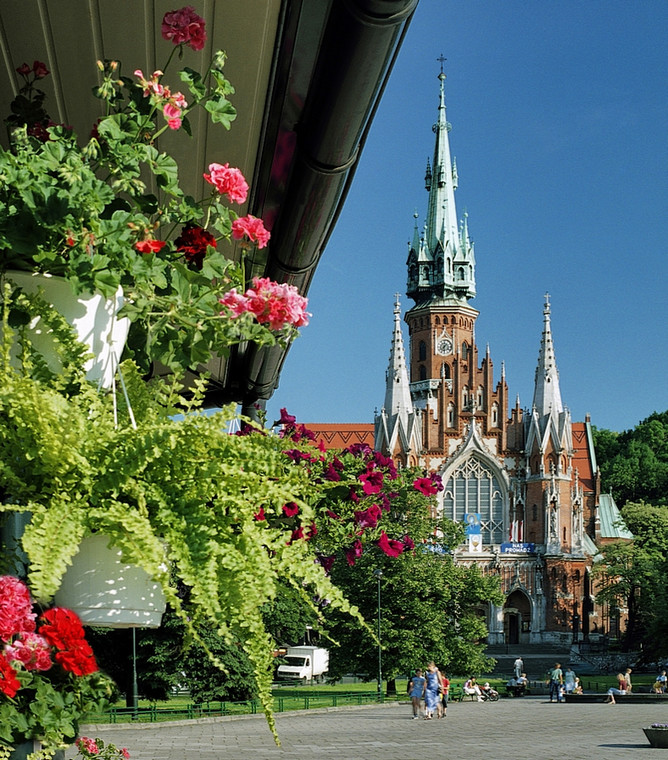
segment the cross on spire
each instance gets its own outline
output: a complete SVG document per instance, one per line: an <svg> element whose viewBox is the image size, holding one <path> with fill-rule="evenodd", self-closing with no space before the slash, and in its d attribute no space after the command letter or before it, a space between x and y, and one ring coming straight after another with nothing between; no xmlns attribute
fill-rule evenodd
<svg viewBox="0 0 668 760"><path fill-rule="evenodd" d="M440 63L440 73L443 74L444 72L444 68L443 64L448 59L442 55L444 54L442 54L436 59L438 63L439 61Z"/></svg>

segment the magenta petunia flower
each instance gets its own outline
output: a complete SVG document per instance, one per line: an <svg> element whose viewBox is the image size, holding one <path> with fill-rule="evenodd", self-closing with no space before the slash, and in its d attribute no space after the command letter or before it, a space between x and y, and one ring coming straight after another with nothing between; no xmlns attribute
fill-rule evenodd
<svg viewBox="0 0 668 760"><path fill-rule="evenodd" d="M403 542L398 540L390 539L384 531L382 531L380 536L376 543L381 550L388 556L393 557L399 556L404 550L405 546Z"/></svg>
<svg viewBox="0 0 668 760"><path fill-rule="evenodd" d="M382 510L377 504L373 504L365 510L361 511L355 511L355 521L360 528L375 528L382 515Z"/></svg>
<svg viewBox="0 0 668 760"><path fill-rule="evenodd" d="M359 476L359 479L362 483L363 492L367 495L371 495L379 493L382 489L384 477L382 473L376 470L368 471Z"/></svg>
<svg viewBox="0 0 668 760"><path fill-rule="evenodd" d="M363 546L360 540L358 538L352 546L344 550L347 562L349 566L354 566L358 558L362 555L363 551Z"/></svg>
<svg viewBox="0 0 668 760"><path fill-rule="evenodd" d="M431 478L426 477L422 477L415 480L413 483L414 488L420 492L427 496L435 495L438 491L437 487Z"/></svg>

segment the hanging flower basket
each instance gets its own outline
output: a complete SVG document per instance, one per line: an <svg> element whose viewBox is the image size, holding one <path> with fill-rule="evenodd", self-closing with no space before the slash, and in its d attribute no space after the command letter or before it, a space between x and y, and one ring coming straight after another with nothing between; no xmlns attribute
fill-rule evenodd
<svg viewBox="0 0 668 760"><path fill-rule="evenodd" d="M118 318L117 314L123 304L123 290L119 287L113 299L106 299L100 294L75 294L69 281L65 278L44 274L11 270L5 273L5 277L28 293L35 294L41 289L44 297L55 310L62 315L74 329L80 342L95 356L84 365L87 378L105 388L110 388L127 338L130 322L127 318ZM53 339L44 327L40 317L36 317L30 322L31 340L36 350L44 356L53 371L58 371Z"/></svg>
<svg viewBox="0 0 668 760"><path fill-rule="evenodd" d="M166 604L160 584L155 583L143 569L123 562L120 549L109 545L109 536L95 535L83 539L78 552L63 578L61 586L54 599L56 605L72 609L81 619L84 624L118 628L146 627L155 628L159 627Z"/></svg>
<svg viewBox="0 0 668 760"><path fill-rule="evenodd" d="M668 749L668 724L652 724L654 725L642 729L646 736L652 747L657 748L664 748Z"/></svg>

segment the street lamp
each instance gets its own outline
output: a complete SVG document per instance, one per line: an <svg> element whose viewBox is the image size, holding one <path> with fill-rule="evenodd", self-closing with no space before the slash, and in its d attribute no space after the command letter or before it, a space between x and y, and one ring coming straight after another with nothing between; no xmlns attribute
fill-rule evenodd
<svg viewBox="0 0 668 760"><path fill-rule="evenodd" d="M382 702L382 661L381 638L381 580L383 573L381 569L377 569L373 571L373 573L377 579L377 628L378 650L378 667L377 686L378 700Z"/></svg>

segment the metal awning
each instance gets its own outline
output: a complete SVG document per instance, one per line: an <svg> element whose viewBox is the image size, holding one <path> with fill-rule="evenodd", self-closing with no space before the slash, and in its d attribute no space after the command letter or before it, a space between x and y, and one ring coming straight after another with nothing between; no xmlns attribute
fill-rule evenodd
<svg viewBox="0 0 668 760"><path fill-rule="evenodd" d="M165 147L180 159L182 186L195 195L203 193L202 168L215 161L239 167L252 185L246 211L264 219L273 236L268 247L255 253L248 269L248 278L260 274L294 285L305 295L342 206L376 108L418 0L188 0L206 21L209 37L202 53L187 50L183 63L201 71L214 49L222 48L229 54L225 73L237 90L232 99L239 115L230 132L210 125L204 116L194 120L192 142L180 135L166 135ZM170 0L5 0L0 5L0 91L6 104L16 92L15 69L25 61L44 60L52 74L44 83L52 115L84 135L98 116L95 99L87 95L97 83L96 59L113 58L119 60L127 76L138 67L149 73L162 64L164 45L159 32L163 14L179 5ZM248 412L254 403L268 399L276 388L287 350L280 348L259 349L251 344L236 349L228 359L216 358L205 368L213 374L208 403L241 402ZM240 252L230 246L230 256L237 258Z"/></svg>

